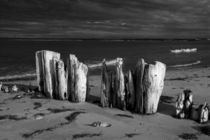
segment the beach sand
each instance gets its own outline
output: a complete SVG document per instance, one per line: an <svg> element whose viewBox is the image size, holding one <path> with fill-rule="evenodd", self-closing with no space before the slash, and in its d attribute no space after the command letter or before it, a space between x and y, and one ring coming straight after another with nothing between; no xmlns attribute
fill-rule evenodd
<svg viewBox="0 0 210 140"><path fill-rule="evenodd" d="M209 140L210 136L210 123L204 124L200 124L192 120L183 119L181 120L174 117L175 109L175 102L178 94L180 94L184 89L188 89L192 90L194 104L200 104L206 102L210 103L210 68L201 68L183 69L167 70L164 89L159 105L158 113L151 115L141 115L117 109L101 108L98 104L98 98L100 94L100 76L90 76L90 94L88 97L89 102L81 103L71 103L68 101L63 101L47 99L42 96L37 96L33 93L27 93L23 91L16 93L6 93L0 92L0 140L32 139L43 140L41 139L53 140L62 139L66 140L75 139L114 139L112 140L121 139L132 139L165 140L188 139L196 139ZM37 86L35 80L20 80L16 81L4 82L4 84L15 84L22 88L27 88L28 86L35 87ZM109 127L101 127L99 126L95 127L90 124L97 121L104 122L112 125Z"/></svg>

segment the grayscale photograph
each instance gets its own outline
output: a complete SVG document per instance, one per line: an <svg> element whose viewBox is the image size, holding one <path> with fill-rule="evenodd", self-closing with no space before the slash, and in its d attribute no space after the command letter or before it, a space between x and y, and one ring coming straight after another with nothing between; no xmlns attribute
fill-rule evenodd
<svg viewBox="0 0 210 140"><path fill-rule="evenodd" d="M0 0L0 140L210 140L210 24L210 0Z"/></svg>

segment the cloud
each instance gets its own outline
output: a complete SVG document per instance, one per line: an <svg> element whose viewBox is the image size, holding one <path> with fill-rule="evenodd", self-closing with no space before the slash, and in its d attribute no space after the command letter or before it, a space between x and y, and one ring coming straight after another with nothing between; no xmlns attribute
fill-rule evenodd
<svg viewBox="0 0 210 140"><path fill-rule="evenodd" d="M14 36L28 37L28 36L55 37L98 38L96 37L104 38L102 37L129 38L185 38L206 37L210 37L210 21L209 17L210 13L210 0L139 0L65 0L9 0L1 0L0 5L0 18L2 19L0 22L1 37Z"/></svg>

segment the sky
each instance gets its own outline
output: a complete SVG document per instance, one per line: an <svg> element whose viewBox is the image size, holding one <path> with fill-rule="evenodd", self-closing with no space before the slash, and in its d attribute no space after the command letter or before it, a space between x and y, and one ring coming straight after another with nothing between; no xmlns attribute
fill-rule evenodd
<svg viewBox="0 0 210 140"><path fill-rule="evenodd" d="M140 39L149 38L153 39L158 38L169 39L180 38L178 39L199 38L210 38L210 0L0 0L0 37L23 38L56 38L89 39L93 38L106 39Z"/></svg>

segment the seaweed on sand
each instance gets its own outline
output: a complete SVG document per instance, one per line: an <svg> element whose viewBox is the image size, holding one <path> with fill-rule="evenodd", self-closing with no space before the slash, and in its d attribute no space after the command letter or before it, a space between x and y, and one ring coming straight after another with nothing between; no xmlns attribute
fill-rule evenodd
<svg viewBox="0 0 210 140"><path fill-rule="evenodd" d="M64 109L54 108L48 108L47 110L51 112L52 113L59 113L71 111L74 111L76 109L63 108Z"/></svg>
<svg viewBox="0 0 210 140"><path fill-rule="evenodd" d="M42 107L42 104L39 102L34 102L34 109L38 109L38 108Z"/></svg>
<svg viewBox="0 0 210 140"><path fill-rule="evenodd" d="M83 133L79 134L75 134L71 137L74 139L78 139L87 137L91 138L94 137L98 136L96 137L103 135L100 133Z"/></svg>
<svg viewBox="0 0 210 140"><path fill-rule="evenodd" d="M66 120L68 120L68 122L63 122L51 127L46 128L34 131L30 133L28 133L22 134L22 137L27 138L33 137L37 135L41 134L45 132L52 131L65 125L68 125L74 121L75 121L76 118L79 114L84 113L86 112L75 112L71 113L68 117L67 115Z"/></svg>
<svg viewBox="0 0 210 140"><path fill-rule="evenodd" d="M202 134L204 134L210 136L210 125L205 125L207 126L201 126L193 127L200 132Z"/></svg>
<svg viewBox="0 0 210 140"><path fill-rule="evenodd" d="M20 117L16 115L1 115L0 118L0 120L5 120L5 119L18 121L21 120L28 119L25 117Z"/></svg>
<svg viewBox="0 0 210 140"><path fill-rule="evenodd" d="M125 114L116 114L116 116L129 118L135 118L133 116Z"/></svg>
<svg viewBox="0 0 210 140"><path fill-rule="evenodd" d="M186 140L197 140L198 139L196 135L197 134L189 133L184 133L180 135L179 134L179 138Z"/></svg>
<svg viewBox="0 0 210 140"><path fill-rule="evenodd" d="M127 136L125 137L131 138L135 136L140 135L139 133L128 133L124 135Z"/></svg>

